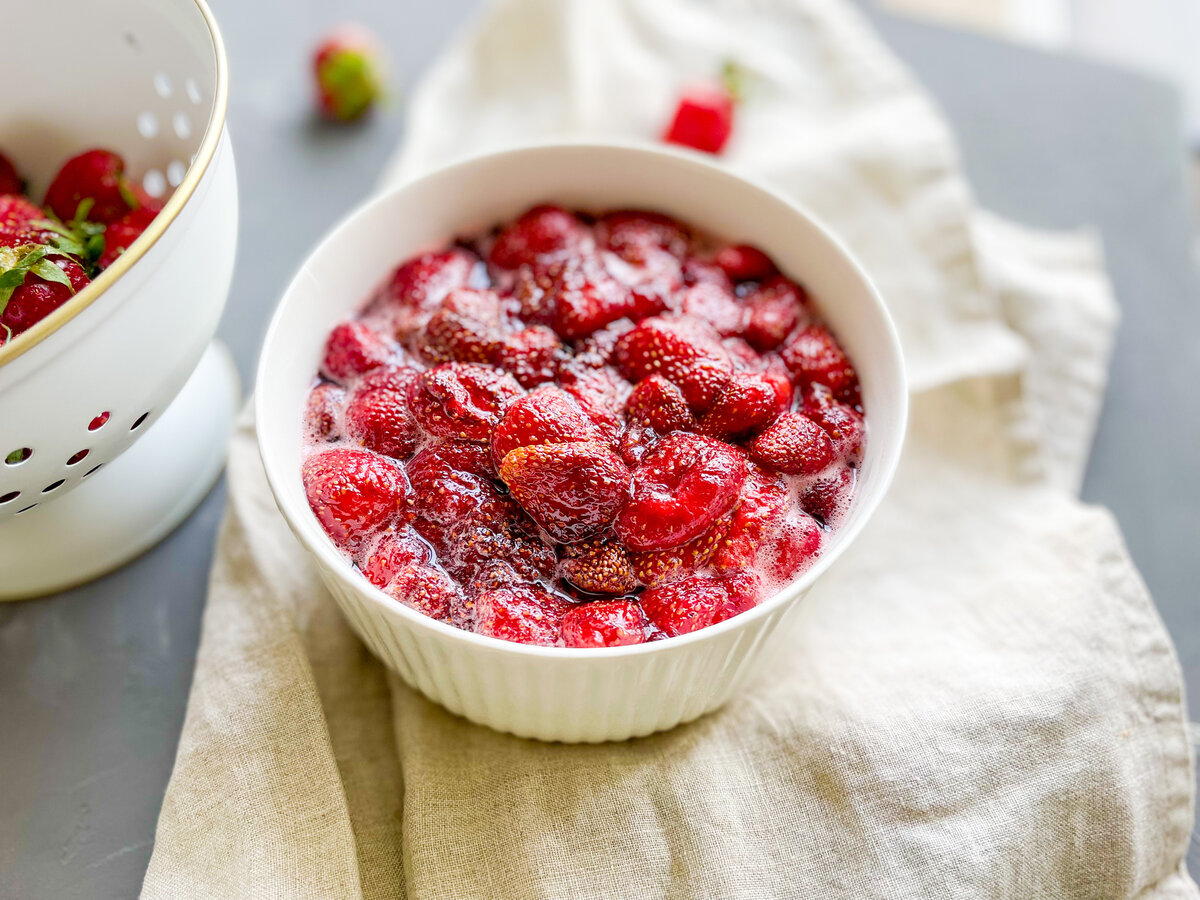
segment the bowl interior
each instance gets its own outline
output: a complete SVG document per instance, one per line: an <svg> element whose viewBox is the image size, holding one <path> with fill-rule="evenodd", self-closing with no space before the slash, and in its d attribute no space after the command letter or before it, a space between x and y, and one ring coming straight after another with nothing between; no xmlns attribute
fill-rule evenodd
<svg viewBox="0 0 1200 900"><path fill-rule="evenodd" d="M194 0L61 0L55 7L57 19L71 26L54 25L52 39L54 61L46 60L46 40L13 40L0 57L0 82L21 87L9 91L0 112L0 147L29 181L31 194L38 200L61 163L73 155L97 145L119 152L152 196L162 196L182 180L204 137L217 97L218 54L205 8Z"/></svg>
<svg viewBox="0 0 1200 900"><path fill-rule="evenodd" d="M769 191L695 157L665 149L581 144L532 147L479 157L433 173L390 192L348 217L310 256L285 293L265 341L258 377L257 424L265 468L280 507L305 546L372 593L377 593L343 561L308 509L300 478L302 409L330 327L359 307L397 264L415 253L444 245L449 239L501 223L542 200L596 212L633 206L665 212L719 237L755 244L772 256L783 271L807 287L821 313L853 359L861 378L869 432L856 498L847 517L816 565L783 593L758 608L770 606L808 586L862 527L886 490L898 459L905 426L907 395L899 344L887 311L865 275L833 237L799 209ZM430 627L449 628L413 613ZM400 614L412 612L392 604Z"/></svg>

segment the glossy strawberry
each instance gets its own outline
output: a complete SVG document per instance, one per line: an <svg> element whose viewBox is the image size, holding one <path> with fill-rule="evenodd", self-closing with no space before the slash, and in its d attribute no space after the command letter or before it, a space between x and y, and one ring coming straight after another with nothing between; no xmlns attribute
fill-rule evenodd
<svg viewBox="0 0 1200 900"><path fill-rule="evenodd" d="M345 391L339 386L330 382L323 382L316 385L310 392L306 404L305 423L310 435L314 441L335 441L341 436L341 428L342 412L345 401Z"/></svg>
<svg viewBox="0 0 1200 900"><path fill-rule="evenodd" d="M0 152L0 195L19 195L23 193L23 181L10 159Z"/></svg>
<svg viewBox="0 0 1200 900"><path fill-rule="evenodd" d="M107 150L93 149L72 158L63 165L48 188L43 204L64 222L69 222L75 218L81 204L85 199L93 202L87 217L92 221L108 224L113 223L141 205L125 172L125 162L119 155Z"/></svg>
<svg viewBox="0 0 1200 900"><path fill-rule="evenodd" d="M421 432L408 406L408 392L418 373L414 369L398 366L386 366L373 370L364 376L351 395L344 416L346 437L366 448L397 459L406 459L415 451L421 439Z"/></svg>
<svg viewBox="0 0 1200 900"><path fill-rule="evenodd" d="M771 258L754 246L743 244L723 246L714 256L714 263L724 271L731 280L738 281L762 281L776 274L777 270Z"/></svg>
<svg viewBox="0 0 1200 900"><path fill-rule="evenodd" d="M450 291L465 286L469 283L478 260L462 248L453 248L442 252L422 254L404 263L395 270L384 296L385 302L392 303L416 313L427 312L436 308Z"/></svg>
<svg viewBox="0 0 1200 900"><path fill-rule="evenodd" d="M496 354L495 363L514 377L520 385L528 389L555 379L561 361L565 358L565 349L553 330L545 326L535 325L508 336Z"/></svg>
<svg viewBox="0 0 1200 900"><path fill-rule="evenodd" d="M732 570L753 566L764 543L774 538L786 519L790 504L790 493L782 478L769 472L758 465L752 464L741 489L739 499L728 528L711 558L712 565L719 570Z"/></svg>
<svg viewBox="0 0 1200 900"><path fill-rule="evenodd" d="M513 496L538 524L556 540L566 543L582 540L594 535L612 522L623 502L629 480L628 469L604 442L557 443L522 447L507 453L500 468L500 476Z"/></svg>
<svg viewBox="0 0 1200 900"><path fill-rule="evenodd" d="M687 229L674 219L655 212L640 210L621 210L604 214L597 220L595 228L597 243L629 262L644 263L652 250L663 250L680 260L687 254L690 243L690 235Z"/></svg>
<svg viewBox="0 0 1200 900"><path fill-rule="evenodd" d="M448 293L426 324L420 350L431 361L456 361L468 363L494 363L507 338L499 295L492 291L467 288L457 288Z"/></svg>
<svg viewBox="0 0 1200 900"><path fill-rule="evenodd" d="M427 564L431 562L432 552L430 547L411 526L404 526L399 529L385 533L362 561L361 569L366 578L378 588L385 588L395 575L404 567L411 564Z"/></svg>
<svg viewBox="0 0 1200 900"><path fill-rule="evenodd" d="M525 393L512 376L490 366L459 363L443 363L424 372L413 382L409 392L409 405L423 430L436 437L486 442L508 405Z"/></svg>
<svg viewBox="0 0 1200 900"><path fill-rule="evenodd" d="M474 616L476 633L512 642L550 646L558 642L561 634L563 618L571 607L569 602L535 586L517 586L494 589L479 595L475 601Z"/></svg>
<svg viewBox="0 0 1200 900"><path fill-rule="evenodd" d="M735 373L710 410L699 420L698 429L700 433L721 438L756 433L770 424L791 405L792 391L790 383L776 381L765 375L753 373Z"/></svg>
<svg viewBox="0 0 1200 900"><path fill-rule="evenodd" d="M726 88L713 85L698 85L686 91L680 98L672 119L663 137L666 142L681 145L712 154L721 153L732 133L735 99Z"/></svg>
<svg viewBox="0 0 1200 900"><path fill-rule="evenodd" d="M155 210L142 207L128 213L107 226L104 232L104 251L97 263L100 269L105 269L114 263L141 235L157 215Z"/></svg>
<svg viewBox="0 0 1200 900"><path fill-rule="evenodd" d="M601 430L607 438L615 440L622 423L622 411L632 386L613 369L607 367L596 369L587 368L566 370L560 376L560 382L565 390L573 396L584 412Z"/></svg>
<svg viewBox="0 0 1200 900"><path fill-rule="evenodd" d="M626 646L645 642L647 638L647 619L639 603L627 600L601 600L587 603L568 610L562 620L561 632L564 645L568 647L585 648Z"/></svg>
<svg viewBox="0 0 1200 900"><path fill-rule="evenodd" d="M685 289L679 294L678 303L679 311L694 318L707 323L721 336L739 336L744 330L746 318L746 311L730 292L714 284L706 282Z"/></svg>
<svg viewBox="0 0 1200 900"><path fill-rule="evenodd" d="M25 243L26 238L0 235L0 340L6 340L25 331L54 311L90 282L78 264L66 257L47 253L44 247Z"/></svg>
<svg viewBox="0 0 1200 900"><path fill-rule="evenodd" d="M517 448L545 444L604 440L603 432L584 412L571 395L557 387L548 386L537 389L512 403L492 433L490 443L493 461L498 468L508 453Z"/></svg>
<svg viewBox="0 0 1200 900"><path fill-rule="evenodd" d="M512 515L509 503L497 490L491 479L492 472L489 453L483 445L462 441L433 442L416 453L405 467L413 489L413 507L419 529L422 521L444 526L455 526L462 523L483 524L492 529L504 528Z"/></svg>
<svg viewBox="0 0 1200 900"><path fill-rule="evenodd" d="M619 339L614 351L614 358L617 368L624 377L635 382L652 375L661 375L679 388L695 413L702 413L708 409L729 380L732 368L727 354L720 345L718 335L704 323L689 317L662 316L646 319Z"/></svg>
<svg viewBox="0 0 1200 900"><path fill-rule="evenodd" d="M622 284L594 259L585 258L577 263L559 264L551 273L550 286L546 296L550 327L564 340L575 340L583 338L619 319L636 314L637 300L626 285Z"/></svg>
<svg viewBox="0 0 1200 900"><path fill-rule="evenodd" d="M637 582L628 554L623 546L609 534L565 546L563 551L562 568L565 579L576 588L586 593L621 595L633 590Z"/></svg>
<svg viewBox="0 0 1200 900"><path fill-rule="evenodd" d="M671 637L693 632L728 619L752 606L755 599L752 588L747 587L745 579L726 576L695 575L648 590L640 596L642 608L653 625Z"/></svg>
<svg viewBox="0 0 1200 900"><path fill-rule="evenodd" d="M856 479L855 469L843 466L830 475L823 477L809 485L800 495L799 501L802 508L809 514L828 527L836 525L845 513L854 490Z"/></svg>
<svg viewBox="0 0 1200 900"><path fill-rule="evenodd" d="M733 507L746 474L746 462L739 451L727 444L685 432L675 432L658 442L633 474L627 498L616 520L616 531L628 548L635 550L658 550L681 546L699 536Z"/></svg>
<svg viewBox="0 0 1200 900"><path fill-rule="evenodd" d="M645 586L653 587L679 579L708 564L724 538L731 524L731 516L725 515L696 538L679 547L662 550L630 552L629 557L633 571L638 581Z"/></svg>
<svg viewBox="0 0 1200 900"><path fill-rule="evenodd" d="M0 231L16 235L27 235L35 231L34 222L45 219L46 215L41 208L37 206L25 197L18 194L0 194Z"/></svg>
<svg viewBox="0 0 1200 900"><path fill-rule="evenodd" d="M410 563L401 567L383 589L392 598L433 619L447 619L460 589L453 579L441 569L418 563Z"/></svg>
<svg viewBox="0 0 1200 900"><path fill-rule="evenodd" d="M801 413L786 413L777 419L754 439L748 447L752 458L769 469L783 474L808 476L816 474L830 465L835 459L834 447L828 435L821 427Z"/></svg>
<svg viewBox="0 0 1200 900"><path fill-rule="evenodd" d="M524 264L543 264L581 246L587 239L586 227L571 213L557 206L541 205L529 210L512 223L504 227L496 237L489 254L489 262L504 269L515 269Z"/></svg>
<svg viewBox="0 0 1200 900"><path fill-rule="evenodd" d="M339 546L354 551L400 517L408 499L408 485L403 471L395 462L368 451L349 449L333 449L314 454L304 462L302 476L309 504L321 525Z"/></svg>
<svg viewBox="0 0 1200 900"><path fill-rule="evenodd" d="M661 375L651 375L635 385L626 402L626 415L631 424L648 426L660 435L666 434L677 430L694 429L696 422L680 389Z"/></svg>
<svg viewBox="0 0 1200 900"><path fill-rule="evenodd" d="M345 122L361 118L375 105L382 93L382 79L379 47L371 33L358 25L343 25L323 39L313 54L313 72L318 110L328 119Z"/></svg>
<svg viewBox="0 0 1200 900"><path fill-rule="evenodd" d="M793 334L782 348L781 355L792 374L797 386L803 387L813 383L823 384L829 387L837 399L857 403L859 391L858 378L854 368L832 334L821 325L812 324Z"/></svg>
<svg viewBox="0 0 1200 900"><path fill-rule="evenodd" d="M348 321L335 326L327 339L322 367L322 372L327 378L344 383L385 364L392 358L393 348L390 342L362 322Z"/></svg>
<svg viewBox="0 0 1200 900"><path fill-rule="evenodd" d="M806 295L802 287L780 275L772 278L760 285L745 297L746 317L744 337L753 347L760 351L776 350L780 346L801 320L808 315Z"/></svg>
<svg viewBox="0 0 1200 900"><path fill-rule="evenodd" d="M861 457L866 429L864 417L853 407L835 399L831 390L824 385L814 383L804 390L801 403L801 411L825 430L833 443L835 453L840 459L855 462Z"/></svg>

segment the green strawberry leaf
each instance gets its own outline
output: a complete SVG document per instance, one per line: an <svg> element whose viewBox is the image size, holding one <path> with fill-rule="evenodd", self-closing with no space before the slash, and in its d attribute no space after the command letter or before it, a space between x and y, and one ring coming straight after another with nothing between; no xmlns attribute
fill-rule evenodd
<svg viewBox="0 0 1200 900"><path fill-rule="evenodd" d="M140 201L130 186L127 179L121 177L118 181L118 187L122 198L130 208L132 210L138 210L141 206Z"/></svg>
<svg viewBox="0 0 1200 900"><path fill-rule="evenodd" d="M59 267L49 260L43 259L35 263L30 269L34 274L46 281L59 283L68 286L74 294L74 288L68 275Z"/></svg>

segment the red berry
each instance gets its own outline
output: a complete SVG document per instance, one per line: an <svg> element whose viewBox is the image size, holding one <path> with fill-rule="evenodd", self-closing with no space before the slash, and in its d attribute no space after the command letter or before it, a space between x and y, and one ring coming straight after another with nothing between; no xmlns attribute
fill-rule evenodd
<svg viewBox="0 0 1200 900"><path fill-rule="evenodd" d="M577 442L522 447L506 454L500 469L500 476L514 497L538 524L556 540L566 543L582 540L592 536L611 523L621 506L629 480L628 470L618 457L602 442Z"/></svg>
<svg viewBox="0 0 1200 900"><path fill-rule="evenodd" d="M568 545L563 550L562 568L565 579L576 588L587 593L621 595L633 590L637 583L628 554L623 546L608 535Z"/></svg>
<svg viewBox="0 0 1200 900"><path fill-rule="evenodd" d="M694 412L701 413L708 409L729 380L732 367L727 354L720 345L718 335L704 323L689 317L661 316L646 319L618 339L614 352L617 368L624 377L635 382L656 374L661 375L679 387Z"/></svg>
<svg viewBox="0 0 1200 900"><path fill-rule="evenodd" d="M851 406L834 399L832 392L824 385L815 383L804 389L801 408L804 414L821 426L831 438L837 457L854 463L861 457L866 428L863 416Z"/></svg>
<svg viewBox="0 0 1200 900"><path fill-rule="evenodd" d="M667 142L690 147L705 152L715 154L720 153L731 135L735 102L730 93L723 88L705 85L694 87L686 92L680 99L672 120L663 138Z"/></svg>
<svg viewBox="0 0 1200 900"><path fill-rule="evenodd" d="M503 343L496 355L495 364L509 372L526 389L554 380L560 362L565 356L565 351L555 332L543 325L535 325L510 336Z"/></svg>
<svg viewBox="0 0 1200 900"><path fill-rule="evenodd" d="M421 439L421 433L408 406L408 392L417 375L416 370L407 367L389 366L374 370L363 377L351 396L345 411L345 431L348 438L376 452L399 459L405 459L413 453Z"/></svg>
<svg viewBox="0 0 1200 900"><path fill-rule="evenodd" d="M384 296L384 302L395 304L413 313L422 313L436 308L451 290L466 286L478 261L470 254L458 247L443 252L422 254L407 261L395 270Z"/></svg>
<svg viewBox="0 0 1200 900"><path fill-rule="evenodd" d="M13 290L0 314L0 338L20 334L53 312L90 282L82 268L69 258L55 255L44 257L42 261L59 268L66 276L71 285L44 279L33 271L26 271L22 282ZM0 235L0 273L10 271L30 252L38 249L37 245L25 243L26 238Z"/></svg>
<svg viewBox="0 0 1200 900"><path fill-rule="evenodd" d="M524 264L534 265L543 264L581 246L587 238L586 227L571 213L557 206L541 205L529 210L516 220L503 228L497 236L489 254L489 262L504 269L515 269Z"/></svg>
<svg viewBox="0 0 1200 900"><path fill-rule="evenodd" d="M595 228L597 242L600 246L613 252L627 261L638 264L645 263L653 250L664 250L680 260L687 254L692 239L687 229L674 219L659 213L640 210L621 210L604 214L597 220Z"/></svg>
<svg viewBox="0 0 1200 900"><path fill-rule="evenodd" d="M819 554L822 540L822 531L817 522L804 512L797 510L791 513L768 540L764 541L758 560L758 566L780 586L791 581L801 572L809 567Z"/></svg>
<svg viewBox="0 0 1200 900"><path fill-rule="evenodd" d="M446 572L430 566L417 563L410 563L401 567L383 589L392 598L431 618L440 620L448 617L457 596L460 592L458 586Z"/></svg>
<svg viewBox="0 0 1200 900"><path fill-rule="evenodd" d="M723 576L694 575L687 578L647 590L640 598L642 607L649 620L667 636L672 637L696 631L725 620L753 605L753 595L747 590L746 579Z"/></svg>
<svg viewBox="0 0 1200 900"><path fill-rule="evenodd" d="M346 24L324 38L313 54L313 67L317 105L322 114L334 121L350 121L360 118L372 108L382 94L381 68L378 45L371 33L360 26Z"/></svg>
<svg viewBox="0 0 1200 900"><path fill-rule="evenodd" d="M807 312L806 295L802 287L781 275L773 278L759 286L745 298L747 320L744 335L747 341L759 351L775 350L780 346Z"/></svg>
<svg viewBox="0 0 1200 900"><path fill-rule="evenodd" d="M627 499L616 520L617 533L629 548L636 550L657 550L680 546L697 537L732 508L746 474L746 463L739 451L729 445L685 432L674 432L658 442L633 474Z"/></svg>
<svg viewBox="0 0 1200 900"><path fill-rule="evenodd" d="M682 271L686 285L712 284L731 294L734 290L734 285L724 270L714 263L695 257L689 257L683 262Z"/></svg>
<svg viewBox="0 0 1200 900"><path fill-rule="evenodd" d="M488 441L492 430L509 404L525 392L511 376L490 366L453 362L440 365L421 373L409 390L409 406L424 430L436 437L461 439L482 442Z"/></svg>
<svg viewBox="0 0 1200 900"><path fill-rule="evenodd" d="M726 514L698 537L679 547L662 550L631 552L629 556L634 573L641 584L651 587L675 581L690 574L708 564L719 546L731 524L731 517Z"/></svg>
<svg viewBox="0 0 1200 900"><path fill-rule="evenodd" d="M820 325L812 324L793 334L782 349L781 355L792 374L797 386L803 387L815 382L828 386L839 400L857 402L859 391L858 377L853 367L840 346L829 331Z"/></svg>
<svg viewBox="0 0 1200 900"><path fill-rule="evenodd" d="M790 406L792 395L791 384L785 381L781 384L772 380L764 374L744 373L735 373L710 410L699 420L698 427L700 433L723 438L731 436L755 433L768 425Z"/></svg>
<svg viewBox="0 0 1200 900"><path fill-rule="evenodd" d="M614 278L592 258L580 262L562 263L553 268L550 274L550 287L546 295L551 324L555 332L566 341L583 338L604 327L635 312L637 301L629 289Z"/></svg>
<svg viewBox="0 0 1200 900"><path fill-rule="evenodd" d="M46 218L46 213L24 196L17 194L0 194L0 231L21 236L28 235L41 244L40 233L35 237L33 232L37 231L33 223Z"/></svg>
<svg viewBox="0 0 1200 900"><path fill-rule="evenodd" d="M413 506L419 531L422 520L445 526L454 526L463 523L483 524L495 529L504 527L512 514L507 501L497 491L491 480L492 469L487 449L479 444L460 441L449 441L429 444L416 453L407 465L407 473L413 489Z"/></svg>
<svg viewBox="0 0 1200 900"><path fill-rule="evenodd" d="M97 263L100 269L108 268L123 254L144 231L158 214L154 210L143 207L131 212L108 225L104 233L104 251Z"/></svg>
<svg viewBox="0 0 1200 900"><path fill-rule="evenodd" d="M631 388L630 384L613 369L605 368L564 371L560 376L560 382L566 391L574 397L584 412L601 430L610 439L615 439L620 429L622 421L621 412Z"/></svg>
<svg viewBox="0 0 1200 900"><path fill-rule="evenodd" d="M787 486L781 478L768 472L760 466L752 464L741 490L739 500L728 529L712 557L712 566L723 571L753 566L763 543L774 537L786 518L790 502L790 494Z"/></svg>
<svg viewBox="0 0 1200 900"><path fill-rule="evenodd" d="M75 218L82 202L90 198L94 203L87 215L88 220L105 224L113 223L140 205L124 172L124 160L116 154L103 149L92 149L67 161L58 172L46 193L44 205L64 222L70 222Z"/></svg>
<svg viewBox="0 0 1200 900"><path fill-rule="evenodd" d="M715 254L714 261L733 281L762 281L774 275L777 270L771 258L757 248L750 245L725 245Z"/></svg>
<svg viewBox="0 0 1200 900"><path fill-rule="evenodd" d="M23 181L12 162L4 154L0 153L0 195L18 195L23 193Z"/></svg>
<svg viewBox="0 0 1200 900"><path fill-rule="evenodd" d="M561 634L563 618L571 607L570 603L535 586L515 586L495 589L481 594L475 599L475 631L480 634L512 642L550 646L558 642Z"/></svg>
<svg viewBox="0 0 1200 900"><path fill-rule="evenodd" d="M393 357L393 346L384 338L362 322L350 321L341 323L332 330L327 340L322 368L323 374L332 380L346 382L362 374L385 364Z"/></svg>
<svg viewBox="0 0 1200 900"><path fill-rule="evenodd" d="M398 530L386 532L360 565L364 575L371 583L380 588L384 588L403 567L410 564L426 564L430 562L432 555L431 549L410 526L405 526Z"/></svg>
<svg viewBox="0 0 1200 900"><path fill-rule="evenodd" d="M351 449L332 449L312 455L303 464L302 475L309 504L321 525L339 546L352 551L360 549L364 543L399 518L408 496L408 485L403 470L393 461L367 451Z"/></svg>
<svg viewBox="0 0 1200 900"><path fill-rule="evenodd" d="M632 424L648 426L660 435L674 431L695 428L695 420L681 391L671 382L659 375L651 375L636 384L626 402L626 414Z"/></svg>
<svg viewBox="0 0 1200 900"><path fill-rule="evenodd" d="M456 361L470 363L494 363L506 340L504 317L499 296L493 291L458 287L448 294L426 324L420 349L427 358L433 361Z"/></svg>
<svg viewBox="0 0 1200 900"><path fill-rule="evenodd" d="M639 604L629 600L612 600L591 602L569 609L563 618L561 631L564 644L568 647L586 648L626 646L646 642L647 619Z"/></svg>
<svg viewBox="0 0 1200 900"><path fill-rule="evenodd" d="M799 500L801 507L809 514L828 527L834 527L845 513L854 490L857 475L853 468L844 467L839 469L833 474L822 478L809 485L801 494Z"/></svg>
<svg viewBox="0 0 1200 900"><path fill-rule="evenodd" d="M538 389L512 403L492 433L491 444L492 458L498 469L508 452L522 447L545 444L603 440L604 436L600 429L583 411L571 395L557 387L547 386Z"/></svg>
<svg viewBox="0 0 1200 900"><path fill-rule="evenodd" d="M816 474L831 464L835 458L833 445L825 431L813 421L800 413L786 413L778 418L752 441L749 447L751 457L771 470L784 474L809 476Z"/></svg>
<svg viewBox="0 0 1200 900"><path fill-rule="evenodd" d="M721 336L732 336L741 334L745 327L746 311L736 300L732 293L710 282L704 282L685 289L679 296L679 311L707 323Z"/></svg>
<svg viewBox="0 0 1200 900"><path fill-rule="evenodd" d="M341 425L342 411L345 400L345 391L339 386L329 382L322 382L314 387L309 394L306 405L305 421L311 441L335 441L341 436Z"/></svg>

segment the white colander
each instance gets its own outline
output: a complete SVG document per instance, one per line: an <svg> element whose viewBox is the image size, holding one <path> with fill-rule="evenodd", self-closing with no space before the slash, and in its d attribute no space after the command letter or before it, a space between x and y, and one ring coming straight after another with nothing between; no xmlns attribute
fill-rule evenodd
<svg viewBox="0 0 1200 900"><path fill-rule="evenodd" d="M173 414L174 427L153 427L192 376L212 338L226 299L234 261L237 229L237 191L232 151L225 125L227 66L216 22L203 0L64 0L55 6L54 64L46 65L44 41L12 41L0 58L0 80L21 89L7 92L0 110L0 145L30 182L30 195L39 200L61 162L91 146L111 149L125 157L129 172L151 195L171 197L149 228L113 265L60 309L0 349L0 598L35 594L86 579L137 553L191 508L180 499L198 500L197 482L216 476L232 404L227 353L211 352L190 387L192 415ZM159 447L134 470L100 472L149 431ZM178 459L164 464L162 455L175 452Z"/></svg>

